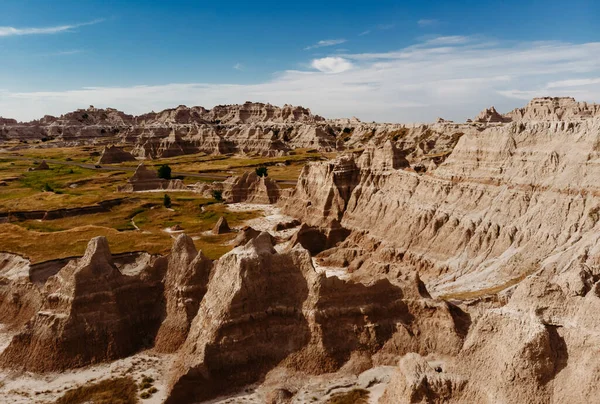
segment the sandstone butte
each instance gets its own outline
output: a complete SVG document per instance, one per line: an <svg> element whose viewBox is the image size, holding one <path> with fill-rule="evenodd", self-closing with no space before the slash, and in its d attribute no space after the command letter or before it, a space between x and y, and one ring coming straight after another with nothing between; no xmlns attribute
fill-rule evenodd
<svg viewBox="0 0 600 404"><path fill-rule="evenodd" d="M203 148L285 152L298 137L323 149L362 145L362 151L343 153L334 160L306 164L294 188L282 190L268 180L249 173L228 181L224 194L231 202L271 203L299 222L275 226L292 232L286 238L248 227L240 229L233 250L213 262L195 248L192 238L179 234L168 256L134 255L135 264L123 265L102 236L91 240L83 257L40 269L21 256L0 252L0 322L15 335L0 354L0 367L13 371L58 372L113 361L147 349L170 357L165 383L166 403L233 402L243 393L250 402L286 403L327 402L335 393L363 387L377 403L596 403L600 394L600 185L600 107L566 98L542 98L502 116L494 108L486 109L470 124L439 123L412 127L389 124L363 124L356 120L325 120L300 107L248 104L207 109L187 106L134 118L114 110L86 109L87 123L81 121L82 111L25 124L4 120L2 136L32 136L62 124L64 136L91 137L105 124L120 129L112 134L137 148L141 155ZM274 129L293 128L285 141L273 134ZM138 181L157 181L138 168Z"/></svg>

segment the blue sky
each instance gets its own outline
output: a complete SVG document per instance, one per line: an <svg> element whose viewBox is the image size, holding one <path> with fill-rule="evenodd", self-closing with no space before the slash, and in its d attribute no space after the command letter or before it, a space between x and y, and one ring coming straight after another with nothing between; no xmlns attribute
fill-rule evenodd
<svg viewBox="0 0 600 404"><path fill-rule="evenodd" d="M535 95L571 95L582 100L600 102L600 5L594 1L381 1L220 1L0 0L0 115L25 120L58 114L93 104L98 107L112 106L134 114L185 104L209 107L223 103L241 103L248 100L305 106L326 117L358 117L364 120L404 122L430 121L440 116L461 121L494 104L501 112L522 105Z"/></svg>

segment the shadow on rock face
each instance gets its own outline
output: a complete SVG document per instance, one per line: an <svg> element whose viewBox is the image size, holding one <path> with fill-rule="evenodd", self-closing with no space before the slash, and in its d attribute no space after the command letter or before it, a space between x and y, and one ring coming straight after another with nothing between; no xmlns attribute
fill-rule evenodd
<svg viewBox="0 0 600 404"><path fill-rule="evenodd" d="M558 332L559 327L551 325L546 325L546 329L549 335L551 351L554 355L554 372L547 379L542 381L542 383L547 383L554 379L558 373L559 373L567 366L569 357L566 344L564 339Z"/></svg>
<svg viewBox="0 0 600 404"><path fill-rule="evenodd" d="M396 331L398 323L409 324L413 321L413 317L404 301L402 289L392 284L386 279L369 286L359 283L344 281L334 277L324 279L321 285L319 301L317 302L315 319L322 332L322 343L327 354L331 356L338 367L343 365L350 357L353 351L365 351L373 354L389 340Z"/></svg>
<svg viewBox="0 0 600 404"><path fill-rule="evenodd" d="M267 232L248 243L240 255L231 254L222 258L217 264L205 295L176 365L176 377L167 403L187 403L205 400L236 391L242 386L261 381L267 372L289 355L307 345L310 340L309 324L302 311L303 306L309 295L308 281L304 275L315 276L308 252L297 250L284 254L275 254Z"/></svg>

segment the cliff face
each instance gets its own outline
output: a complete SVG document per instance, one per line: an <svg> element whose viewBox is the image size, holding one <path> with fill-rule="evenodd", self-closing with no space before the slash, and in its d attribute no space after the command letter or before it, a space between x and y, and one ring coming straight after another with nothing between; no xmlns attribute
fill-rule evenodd
<svg viewBox="0 0 600 404"><path fill-rule="evenodd" d="M588 119L588 118L600 116L600 105L586 102L577 102L573 97L543 97L532 99L525 107L516 109L506 114L506 117L510 118L514 121L522 120L533 121L562 121Z"/></svg>
<svg viewBox="0 0 600 404"><path fill-rule="evenodd" d="M83 366L89 364L112 360L130 355L151 342L161 321L161 298L162 286L159 268L152 267L134 276L124 275L115 267L105 238L99 237L91 240L83 257L68 264L46 282L43 302L40 309L2 353L0 359L3 365L35 371L51 371Z"/></svg>
<svg viewBox="0 0 600 404"><path fill-rule="evenodd" d="M213 263L196 250L190 237L179 236L168 258L155 259L134 275L119 272L102 239L93 239L84 257L68 264L39 287L27 279L27 261L11 254L0 255L0 319L20 331L0 357L3 366L39 370L55 370L115 359L154 343L158 352L175 353L168 381L169 403L199 402L230 393L255 382L283 386L277 377L294 379L295 392L308 392L314 378L340 377L357 369L393 367L380 403L415 402L483 403L510 402L553 403L594 401L599 394L600 366L596 353L600 340L600 210L600 122L596 106L567 99L535 99L526 107L503 116L490 108L471 126L444 122L427 126L378 126L353 120L304 123L308 112L289 107L289 113L263 106L228 107L215 111L179 109L143 118L149 121L161 119L179 127L156 144L157 150L176 150L186 138L189 125L214 129L207 138L215 147L243 147L221 137L216 119L222 117L234 134L242 124L262 129L244 135L244 144L257 149L295 141L272 129L292 118L299 131L318 126L326 132L318 141L365 145L364 150L305 166L295 188L282 191L253 173L229 179L222 192L229 201L278 202L284 213L299 219L297 232L284 241L248 228L241 230L232 251ZM133 178L142 182L157 180L142 169ZM414 162L428 163L425 171Z"/></svg>
<svg viewBox="0 0 600 404"><path fill-rule="evenodd" d="M213 262L196 250L193 241L189 236L182 234L175 241L170 255L168 259L168 267L164 282L166 305L166 316L161 325L156 338L155 347L158 351L167 352L175 352L185 340L192 321L204 296Z"/></svg>
<svg viewBox="0 0 600 404"><path fill-rule="evenodd" d="M298 247L283 253L275 252L270 234L263 233L221 258L216 264L207 291L174 366L168 403L198 402L233 391L246 384L256 382L277 365L311 374L336 371L350 359L353 353L361 353L384 363L391 357L412 349L426 354L432 352L457 352L462 344L462 335L457 331L458 326L447 305L432 301L418 292L416 286L403 288L386 280L365 284L328 277L315 271L307 251ZM427 311L429 320L420 315Z"/></svg>
<svg viewBox="0 0 600 404"><path fill-rule="evenodd" d="M285 199L283 211L313 225L336 219L347 229L367 232L371 236L383 241L380 252L400 256L412 265L417 261L424 277L446 289L452 277L468 279L471 274L484 283L502 273L506 281L534 270L554 251L560 251L596 229L595 208L600 202L594 177L599 174L596 161L600 156L597 150L599 120L586 120L580 122L514 123L507 126L487 129L481 133L463 136L449 158L433 172L421 175L407 169L378 170L373 168L357 168L353 157L342 158L335 162L315 163L305 167L292 194Z"/></svg>
<svg viewBox="0 0 600 404"><path fill-rule="evenodd" d="M280 196L281 190L275 181L268 177L260 177L254 172L245 172L242 175L228 178L223 184L223 197L226 202L231 203L245 202L249 203L268 204L272 204L277 202Z"/></svg>
<svg viewBox="0 0 600 404"><path fill-rule="evenodd" d="M452 402L493 402L489 396L508 402L581 402L598 393L591 380L598 377L598 365L588 360L585 354L599 329L590 310L600 303L597 290L600 277L598 268L600 245L598 212L600 205L600 191L596 179L600 173L600 119L594 118L554 121L554 115L545 115L545 120L521 121L486 128L482 132L463 135L450 155L435 171L420 174L408 169L392 169L391 164L384 170L355 164L352 156L325 163L314 163L304 169L295 191L282 201L284 212L314 225L335 219L353 233L343 243L316 256L333 266L347 266L356 271L355 276L404 276L417 271L435 295L480 296L505 290L493 309L476 318L462 351L450 365L450 374L418 394L444 398ZM413 363L402 377L409 384L397 385L394 394L401 397L414 387L411 380L422 378L429 371ZM569 384L585 367L585 391L569 389ZM350 172L340 184L331 173ZM373 161L373 151L368 151L358 160ZM455 383L456 391L443 389Z"/></svg>
<svg viewBox="0 0 600 404"><path fill-rule="evenodd" d="M215 106L211 111L201 107L181 106L159 112L153 112L135 117L113 109L100 109L92 107L65 114L58 118L47 116L39 120L26 123L5 119L0 127L0 139L34 142L44 140L46 146L70 146L90 144L122 144L131 145L133 155L140 158L161 158L201 152L212 154L236 153L257 154L264 156L282 155L296 148L312 148L324 151L332 151L360 147L371 141L381 145L388 139L395 140L411 159L418 159L427 155L437 155L437 161L451 151L459 137L466 131L476 130L473 126L448 123L429 125L374 124L363 123L356 119L348 120L327 120L311 113L309 109L288 105L278 107L267 104L248 102L242 105Z"/></svg>

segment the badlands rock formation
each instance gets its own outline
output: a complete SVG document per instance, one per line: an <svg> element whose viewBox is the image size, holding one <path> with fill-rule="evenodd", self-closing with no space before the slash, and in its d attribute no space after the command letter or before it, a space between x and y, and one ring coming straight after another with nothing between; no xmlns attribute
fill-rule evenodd
<svg viewBox="0 0 600 404"><path fill-rule="evenodd" d="M475 122L482 123L500 123L509 122L512 120L510 117L506 117L502 115L496 111L495 107L492 106L491 108L483 110L474 120Z"/></svg>
<svg viewBox="0 0 600 404"><path fill-rule="evenodd" d="M594 382L598 376L599 361L590 360L590 349L600 328L589 310L600 303L598 295L598 211L600 203L597 181L600 156L598 150L600 119L593 117L596 107L564 100L533 100L521 113L532 118L486 128L482 132L463 135L450 156L435 170L425 175L402 169L362 166L358 162L372 158L347 156L332 162L312 164L305 168L294 191L283 198L284 211L314 226L334 220L353 233L344 241L316 257L333 266L349 266L357 277L371 277L376 274L396 277L418 272L434 295L469 296L473 299L472 324L464 346L458 355L443 366L446 375L430 377L431 372L418 358L402 366L403 380L389 396L419 402L423 400L462 402L586 402L598 392ZM575 375L583 371L585 383L582 389L571 388ZM490 307L481 297L500 292L501 296ZM576 117L572 120L557 121L560 116ZM548 104L557 107L549 111Z"/></svg>
<svg viewBox="0 0 600 404"><path fill-rule="evenodd" d="M114 266L106 238L98 237L91 240L84 256L80 259L71 262L48 280L43 291L44 297L41 307L0 355L0 363L33 371L44 371L61 370L124 357L133 353L149 342L160 324L161 315L158 305L162 289L161 278L157 267L153 266L133 276L123 274Z"/></svg>
<svg viewBox="0 0 600 404"><path fill-rule="evenodd" d="M272 204L277 202L280 196L280 189L276 181L266 176L262 177L258 176L255 172L246 172L239 176L229 177L223 184L223 190L222 197L228 203L235 203L242 202L264 204Z"/></svg>
<svg viewBox="0 0 600 404"><path fill-rule="evenodd" d="M297 148L307 148L330 151L361 147L372 141L379 145L390 139L396 141L411 162L434 159L439 163L452 149L462 134L477 130L475 126L443 121L430 125L412 125L363 123L356 119L343 119L327 120L311 113L309 109L287 105L280 107L265 104L248 102L242 105L215 106L211 111L201 107L181 106L156 113L154 112L135 117L113 109L100 109L92 107L75 111L58 117L47 116L39 120L23 123L5 119L0 126L0 140L6 141L17 140L45 147L51 147L93 144L119 144L132 146L132 156L140 158L156 158L203 152L209 154L239 153L252 155L273 156L283 155Z"/></svg>
<svg viewBox="0 0 600 404"><path fill-rule="evenodd" d="M212 230L212 233L218 235L218 234L222 234L230 232L231 230L229 226L225 217L221 216L215 225Z"/></svg>
<svg viewBox="0 0 600 404"><path fill-rule="evenodd" d="M195 316L205 293L212 266L212 262L201 253L197 251L191 238L185 234L181 234L174 243L168 262L168 269L164 282L166 302L166 315L157 334L155 346L157 350L165 352L175 352L185 340L192 320Z"/></svg>
<svg viewBox="0 0 600 404"><path fill-rule="evenodd" d="M178 179L167 180L158 177L157 171L149 169L142 163L140 163L137 168L132 177L129 178L127 184L118 188L118 192L134 192L160 190L183 190L185 187L182 181Z"/></svg>
<svg viewBox="0 0 600 404"><path fill-rule="evenodd" d="M130 161L135 161L135 157L129 153L120 148L116 146L108 146L104 148L104 149L98 161L98 164L112 164L125 162Z"/></svg>
<svg viewBox="0 0 600 404"><path fill-rule="evenodd" d="M112 360L152 346L154 352L172 354L165 384L167 403L221 402L264 402L268 398L288 402L317 401L335 390L358 386L357 378L370 371L374 376L360 384L378 403L589 403L599 397L600 291L600 122L598 106L563 98L542 98L503 116L491 108L476 122L466 125L443 122L432 125L365 124L355 120L324 121L301 109L248 105L210 110L183 107L142 118L91 110L86 120L149 126L159 119L171 125L239 128L243 125L321 128L336 147L361 144L362 150L305 166L295 188L273 192L264 178L246 174L229 180L222 193L231 201L276 202L287 217L273 228L290 232L276 236L247 227L240 230L232 251L212 262L197 251L190 237L179 235L168 257L148 257L132 271L119 270L103 239L93 239L83 257L34 282L26 259L12 254L0 254L0 321L19 332L0 355L2 367L35 371L58 370ZM292 131L289 138L254 143L256 148L293 141ZM187 135L178 135L163 150L173 150ZM81 111L61 121L79 122ZM224 145L216 134L211 147ZM57 124L47 117L37 125ZM252 144L246 138L234 147Z"/></svg>
<svg viewBox="0 0 600 404"><path fill-rule="evenodd" d="M217 262L206 293L173 369L172 389L167 403L197 402L235 391L244 385L258 381L277 364L293 370L313 374L335 371L350 360L356 352L383 363L407 350L415 350L424 354L434 352L457 353L464 337L456 331L461 317L460 310L445 303L435 302L420 293L417 284L406 283L405 289L384 279L368 284L342 280L316 273L307 250L298 247L283 253L275 252L270 234L262 233L244 246L238 247ZM424 311L430 313L426 316L419 315Z"/></svg>

